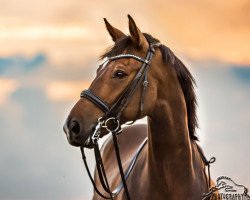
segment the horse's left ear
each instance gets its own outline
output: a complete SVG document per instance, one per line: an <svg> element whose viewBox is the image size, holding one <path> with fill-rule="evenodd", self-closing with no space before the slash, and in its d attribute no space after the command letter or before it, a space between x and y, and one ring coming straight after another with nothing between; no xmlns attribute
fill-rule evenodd
<svg viewBox="0 0 250 200"><path fill-rule="evenodd" d="M134 20L133 19L130 15L128 15L129 21L129 29L131 37L134 42L134 43L137 48L143 48L148 49L148 42L144 35L143 34L136 25Z"/></svg>
<svg viewBox="0 0 250 200"><path fill-rule="evenodd" d="M121 31L118 29L114 27L108 22L106 18L104 18L104 21L107 29L109 33L112 38L112 39L115 43L116 41L126 35Z"/></svg>

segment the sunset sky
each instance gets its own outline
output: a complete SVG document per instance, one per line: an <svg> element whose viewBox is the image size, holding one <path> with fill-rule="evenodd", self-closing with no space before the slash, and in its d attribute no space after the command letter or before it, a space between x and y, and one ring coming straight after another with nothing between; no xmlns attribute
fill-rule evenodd
<svg viewBox="0 0 250 200"><path fill-rule="evenodd" d="M64 121L71 108L79 97L80 91L88 86L95 75L96 63L100 54L113 43L104 27L103 18L107 18L111 24L128 34L128 23L127 14L131 14L142 31L153 35L175 52L184 62L191 71L197 81L198 108L200 125L198 132L203 147L208 156L217 156L217 162L212 166L213 178L223 175L231 176L236 182L247 185L250 190L249 160L245 156L249 152L250 106L250 0L192 0L188 1L180 0L173 1L165 0L141 0L133 1L97 0L89 1L75 0L69 1L49 0L0 0L0 123L1 129L0 152L0 199L9 200L21 200L25 199L40 200L45 199L52 200L71 200L90 199L92 189L88 180L80 158L79 150L68 145L62 129Z"/></svg>
<svg viewBox="0 0 250 200"><path fill-rule="evenodd" d="M247 0L233 1L223 0L219 1L203 0L183 1L185 0L169 1L163 1L157 0L153 2L140 0L132 3L129 1L89 1L89 2L77 0L62 2L58 0L51 1L25 0L21 2L17 0L0 0L0 54L3 57L21 56L29 59L39 53L46 55L47 61L52 65L54 70L58 70L73 67L75 68L89 66L89 62L112 44L110 39L105 30L102 18L107 17L111 23L123 30L126 34L128 32L126 15L129 13L135 17L137 23L143 31L151 33L157 37L179 55L193 61L213 61L228 65L232 64L249 67L250 61L250 19L250 2ZM18 85L15 80L1 80L1 82L6 81L5 89L0 89L1 93L7 93ZM55 80L55 82L46 82L47 86L58 87L58 82L65 80ZM80 84L76 84L75 90L79 91ZM68 95L61 94L62 88L57 91L64 97ZM76 94L71 92L71 99ZM59 87L64 88L64 83ZM51 94L50 90L47 94ZM57 95L52 95L52 98Z"/></svg>

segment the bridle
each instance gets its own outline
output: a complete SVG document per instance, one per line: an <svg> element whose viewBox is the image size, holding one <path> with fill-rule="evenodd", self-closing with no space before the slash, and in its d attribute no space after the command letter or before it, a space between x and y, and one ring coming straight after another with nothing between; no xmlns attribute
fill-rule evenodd
<svg viewBox="0 0 250 200"><path fill-rule="evenodd" d="M102 121L104 121L111 117L115 117L116 119L120 119L120 117L123 111L127 106L133 96L134 93L139 86L142 81L143 81L143 89L142 91L139 112L142 112L144 107L144 101L147 88L148 84L147 73L149 67L153 56L155 52L155 47L160 45L159 43L155 43L153 44L149 44L149 48L145 59L132 54L122 54L108 58L107 57L107 62L109 62L120 59L127 58L131 58L136 60L142 63L142 65L135 77L129 85L117 99L111 106L95 94L90 89L86 90L85 90L81 93L81 97L87 99L93 103L100 109L106 114L102 117Z"/></svg>
<svg viewBox="0 0 250 200"><path fill-rule="evenodd" d="M124 171L122 165L119 148L117 137L122 131L120 120L121 115L123 111L131 100L136 90L141 84L143 85L140 102L139 111L136 118L133 122L139 118L144 108L144 102L147 89L148 85L148 81L147 74L149 68L155 51L155 47L158 47L162 44L158 43L149 43L149 47L145 59L132 54L122 54L108 58L107 59L107 64L112 61L125 58L131 58L136 60L142 63L142 65L137 73L135 77L128 86L111 106L98 96L91 91L90 89L82 91L80 97L88 100L98 107L98 108L104 112L104 115L98 119L98 121L94 131L89 137L85 143L81 148L82 157L89 177L94 188L96 192L100 196L105 199L109 199L113 200L121 191L124 188L127 200L131 200L127 186L126 181L134 167L138 157L142 151L148 140L146 137L138 148L131 161L124 175ZM99 147L98 142L102 129L105 129L112 134L116 156L119 170L122 181L116 188L115 190L111 191L106 175L100 151ZM109 194L109 196L103 195L97 187L88 167L84 150L86 143L90 143L94 145L95 158L96 162L96 167L97 171L103 190ZM208 180L206 176L206 178L208 189L211 190L210 179L210 164L216 161L214 156L209 160L207 160L198 144L196 142L197 149L205 165L208 169ZM204 195L204 199L208 199L210 195ZM206 174L205 169L204 167L204 174Z"/></svg>
<svg viewBox="0 0 250 200"><path fill-rule="evenodd" d="M147 138L142 142L132 160L125 174L122 165L117 137L122 131L120 122L120 118L122 113L132 99L133 95L138 87L142 84L143 88L142 89L139 111L136 118L133 122L138 119L142 112L144 108L144 102L148 85L147 73L152 60L153 56L155 52L155 47L162 45L159 43L149 43L149 47L145 59L132 54L122 54L108 58L107 59L107 64L115 60L126 58L131 58L136 60L142 63L142 65L134 78L128 86L116 100L111 106L98 96L94 94L92 90L88 89L81 92L81 98L84 98L90 101L106 114L99 118L96 126L94 131L87 140L85 144L93 143L94 147L96 163L96 166L100 181L103 188L109 195L109 197L102 194L97 187L91 175L90 171L88 167L84 150L85 145L81 147L81 151L84 163L88 174L95 190L102 198L107 199L113 199L124 188L126 195L128 200L130 200L130 197L126 182L129 175L133 168L140 153L147 142ZM122 181L114 191L111 191L107 179L99 148L98 142L101 132L103 128L112 133L115 151L119 170Z"/></svg>

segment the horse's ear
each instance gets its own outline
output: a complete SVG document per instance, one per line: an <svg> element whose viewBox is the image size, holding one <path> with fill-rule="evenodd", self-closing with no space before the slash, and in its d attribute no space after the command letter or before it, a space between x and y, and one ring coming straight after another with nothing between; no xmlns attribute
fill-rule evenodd
<svg viewBox="0 0 250 200"><path fill-rule="evenodd" d="M126 35L125 34L111 25L107 20L108 19L104 18L104 21L107 29L112 38L113 41L115 42L122 37Z"/></svg>
<svg viewBox="0 0 250 200"><path fill-rule="evenodd" d="M130 15L128 15L129 21L129 29L131 37L134 43L137 48L143 48L147 49L148 47L148 42L144 35L143 34L136 25L134 20L133 19Z"/></svg>

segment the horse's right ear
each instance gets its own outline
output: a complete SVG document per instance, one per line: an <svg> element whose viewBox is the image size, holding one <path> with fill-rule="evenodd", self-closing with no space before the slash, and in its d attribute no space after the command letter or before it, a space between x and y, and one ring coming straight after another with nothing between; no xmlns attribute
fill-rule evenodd
<svg viewBox="0 0 250 200"><path fill-rule="evenodd" d="M114 27L108 22L106 18L104 18L104 21L107 29L112 38L113 41L115 42L122 37L126 36L125 35L124 33Z"/></svg>

